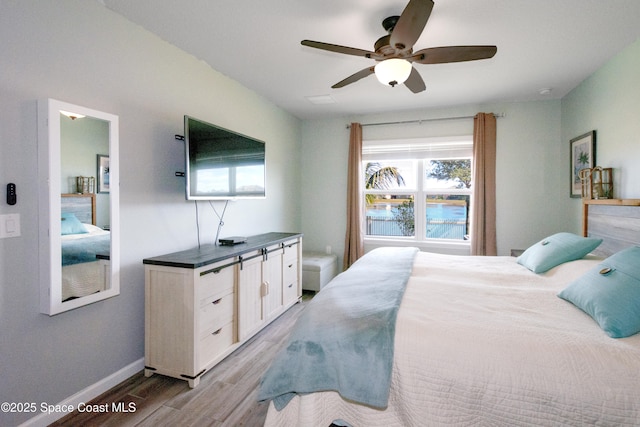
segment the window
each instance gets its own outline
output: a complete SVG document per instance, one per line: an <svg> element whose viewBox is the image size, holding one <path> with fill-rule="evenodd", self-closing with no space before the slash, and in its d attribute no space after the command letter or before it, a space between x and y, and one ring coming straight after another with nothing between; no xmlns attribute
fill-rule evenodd
<svg viewBox="0 0 640 427"><path fill-rule="evenodd" d="M363 142L363 156L365 211L365 232L367 238L375 238L414 241L440 240L464 242L468 240L470 219L470 203L472 183L472 136L451 138Z"/></svg>
<svg viewBox="0 0 640 427"><path fill-rule="evenodd" d="M216 167L196 169L195 182L196 192L200 194L230 194L259 193L264 191L264 166L251 164L243 165L238 164L228 167Z"/></svg>

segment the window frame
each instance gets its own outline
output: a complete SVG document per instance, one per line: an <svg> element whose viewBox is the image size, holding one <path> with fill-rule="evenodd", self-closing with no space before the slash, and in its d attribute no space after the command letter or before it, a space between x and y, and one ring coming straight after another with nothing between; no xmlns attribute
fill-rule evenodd
<svg viewBox="0 0 640 427"><path fill-rule="evenodd" d="M412 195L414 202L414 236L391 236L369 235L363 230L365 246L374 247L385 245L402 246L417 246L423 249L455 254L468 254L470 250L470 240L427 238L426 205L427 195L450 194L469 195L469 228L473 213L471 208L472 196L472 188L454 189L435 189L427 185L427 168L431 160L446 160L469 159L473 168L473 137L469 135L444 138L421 138L413 140L363 141L363 155L362 164L364 169L367 163L411 160L414 164L413 178L415 183L415 188L407 187L400 187L389 189L362 189L362 197L364 201L362 214L363 224L366 224L366 194L385 195Z"/></svg>

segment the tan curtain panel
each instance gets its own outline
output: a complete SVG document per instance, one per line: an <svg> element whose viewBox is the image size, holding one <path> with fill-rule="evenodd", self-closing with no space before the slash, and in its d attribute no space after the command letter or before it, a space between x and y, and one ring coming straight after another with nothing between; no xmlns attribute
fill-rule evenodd
<svg viewBox="0 0 640 427"><path fill-rule="evenodd" d="M351 123L348 164L347 191L347 221L344 256L343 267L345 270L364 254L364 243L362 227L362 201L361 187L363 178L362 171L362 126L358 123Z"/></svg>
<svg viewBox="0 0 640 427"><path fill-rule="evenodd" d="M496 119L493 113L478 113L474 118L473 169L474 176L473 181L473 203L472 210L473 214L471 228L471 255L497 255L496 227Z"/></svg>

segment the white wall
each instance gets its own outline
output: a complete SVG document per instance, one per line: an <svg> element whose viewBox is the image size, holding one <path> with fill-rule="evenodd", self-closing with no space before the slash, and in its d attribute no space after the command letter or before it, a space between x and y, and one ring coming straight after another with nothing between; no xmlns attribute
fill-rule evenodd
<svg viewBox="0 0 640 427"><path fill-rule="evenodd" d="M301 228L304 234L304 250L325 251L328 245L339 258L338 265L342 266L341 260L344 249L344 241L346 226L346 199L347 165L349 138L349 131L346 127L348 121L342 118L337 119L309 120L303 122L301 157L301 184L302 190L300 202L301 208Z"/></svg>
<svg viewBox="0 0 640 427"><path fill-rule="evenodd" d="M105 8L98 1L76 0L24 0L0 2L0 181L1 188L0 213L20 213L22 236L0 241L0 401L56 403L144 357L144 279L143 258L196 246L195 205L184 200L184 182L173 174L184 169L183 144L173 139L175 134L181 134L184 113L266 141L267 147L267 199L230 203L221 235L253 234L270 231L300 231L300 205L294 202L299 192L299 159L300 121L244 87ZM121 296L52 317L39 313L38 253L37 144L36 100L53 98L118 115L120 120L121 224ZM208 204L201 203L203 242L212 242L218 220ZM0 412L0 425L13 426L34 415ZM18 204L11 207L4 202L4 188L9 181L17 184Z"/></svg>
<svg viewBox="0 0 640 427"><path fill-rule="evenodd" d="M568 169L563 162L563 151L566 147L560 140L560 101L540 101L536 102L475 105L449 109L412 111L336 119L306 121L303 126L302 166L303 176L302 230L305 234L306 249L323 250L327 244L342 258L345 228L346 172L349 132L345 125L353 121L364 123L387 122L447 117L472 116L479 112L505 113L505 117L497 119L497 165L498 253L507 256L512 248L525 248L545 235L568 228L566 213L569 207L568 194L569 190ZM363 139L382 139L469 135L473 134L473 119L446 121L430 121L420 124L364 127Z"/></svg>

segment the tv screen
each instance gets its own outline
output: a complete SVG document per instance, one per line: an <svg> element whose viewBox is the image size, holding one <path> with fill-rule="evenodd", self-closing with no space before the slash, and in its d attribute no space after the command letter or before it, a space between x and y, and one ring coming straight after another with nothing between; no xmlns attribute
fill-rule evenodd
<svg viewBox="0 0 640 427"><path fill-rule="evenodd" d="M265 198L265 142L227 130L203 121L185 115L184 120L186 156L186 200L205 200L251 198Z"/></svg>

